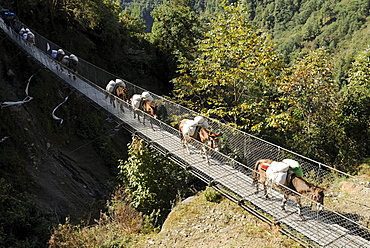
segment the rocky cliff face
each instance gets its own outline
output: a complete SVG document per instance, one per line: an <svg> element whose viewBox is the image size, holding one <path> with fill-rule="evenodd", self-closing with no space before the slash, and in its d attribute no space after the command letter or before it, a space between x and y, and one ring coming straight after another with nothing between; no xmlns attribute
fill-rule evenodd
<svg viewBox="0 0 370 248"><path fill-rule="evenodd" d="M42 211L46 211L54 214L62 223L68 215L72 220L76 220L94 209L98 212L97 204L104 206L116 177L114 165L107 163L109 154L98 153L96 147L107 145L104 141L106 135L113 144L123 160L126 156L126 144L131 135L122 130L112 137L108 137L109 130L114 127L115 123L105 121L106 116L95 109L79 95L36 64L22 52L5 38L0 41L0 102L11 101L19 101L25 98L25 90L30 76L35 74L29 84L29 95L34 98L27 103L5 107L0 110L0 138L10 137L0 143L0 150L5 155L0 157L1 176L14 185L19 185L18 189L33 199ZM63 124L52 118L52 110L69 95L68 102L58 110L57 115L61 115L64 119ZM89 128L89 121L97 134L93 137L85 137L80 133ZM90 116L92 120L86 120L86 116ZM118 160L111 163L118 165ZM86 127L80 127L84 122ZM97 120L92 118L91 116L96 116Z"/></svg>

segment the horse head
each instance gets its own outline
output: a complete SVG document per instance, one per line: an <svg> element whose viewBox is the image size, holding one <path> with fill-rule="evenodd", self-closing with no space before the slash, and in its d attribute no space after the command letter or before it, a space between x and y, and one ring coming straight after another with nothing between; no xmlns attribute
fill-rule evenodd
<svg viewBox="0 0 370 248"><path fill-rule="evenodd" d="M144 107L144 112L145 112L153 116L154 118L158 119L158 106L160 106L150 101L146 100L144 100L143 109Z"/></svg>
<svg viewBox="0 0 370 248"><path fill-rule="evenodd" d="M310 199L317 203L318 210L321 211L324 204L324 199L325 193L324 195L325 188L320 187L316 186L310 195Z"/></svg>
<svg viewBox="0 0 370 248"><path fill-rule="evenodd" d="M218 133L216 133L210 132L209 137L210 143L211 141L210 147L216 149L214 150L219 151L219 146L220 138L219 138L221 134L220 132Z"/></svg>
<svg viewBox="0 0 370 248"><path fill-rule="evenodd" d="M219 136L221 135L220 131L219 133L215 133L211 131L204 129L206 128L201 128L200 132L199 130L200 141L203 143L208 142L208 146L211 148L216 149L214 150L219 151L219 140L220 142Z"/></svg>

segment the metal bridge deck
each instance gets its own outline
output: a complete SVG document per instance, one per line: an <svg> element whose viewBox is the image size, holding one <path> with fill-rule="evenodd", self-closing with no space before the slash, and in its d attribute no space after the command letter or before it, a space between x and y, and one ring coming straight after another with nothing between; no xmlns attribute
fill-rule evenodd
<svg viewBox="0 0 370 248"><path fill-rule="evenodd" d="M227 161L222 159L225 155L213 156L218 153L212 151L209 164L200 154L196 143L193 146L191 155L183 147L180 141L179 134L176 130L161 121L153 120L154 125L152 129L148 120L146 120L146 125L133 118L133 112L127 103L121 102L123 110L118 106L114 107L107 98L104 90L92 84L82 77L78 77L74 80L64 71L59 70L53 61L48 55L34 47L30 47L22 40L18 38L7 29L0 18L0 26L9 37L43 66L76 89L90 100L120 121L133 132L135 132L150 142L155 147L180 165L189 170L205 182L221 185L239 198L246 201L251 205L275 219L275 221L280 223L293 229L313 242L312 247L370 247L370 241L362 238L358 229L351 230L351 225L345 228L331 220L323 213L318 214L307 207L302 210L302 214L303 218L298 215L296 211L295 202L288 200L285 212L280 209L282 196L275 191L271 200L264 199L261 194L258 195L254 194L256 188L252 184L252 179L249 174L242 171L235 167Z"/></svg>

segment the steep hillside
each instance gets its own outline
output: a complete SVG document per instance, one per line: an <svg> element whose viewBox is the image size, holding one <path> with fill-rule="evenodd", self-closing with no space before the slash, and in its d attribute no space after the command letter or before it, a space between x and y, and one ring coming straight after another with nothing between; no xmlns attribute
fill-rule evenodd
<svg viewBox="0 0 370 248"><path fill-rule="evenodd" d="M153 234L142 239L132 247L164 247L168 248L181 247L215 248L238 247L248 247L252 248L263 247L272 247L276 248L293 247L300 247L300 245L294 241L279 233L279 227L275 226L270 226L249 214L234 202L224 199L219 203L206 201L204 192L189 198L175 207L164 224L159 234Z"/></svg>
<svg viewBox="0 0 370 248"><path fill-rule="evenodd" d="M250 10L251 20L259 27L271 34L279 52L285 55L288 62L307 53L308 51L322 47L328 49L336 57L336 65L339 71L337 78L338 82L344 83L347 70L355 54L367 48L369 44L369 28L370 4L368 0L351 1L343 0L321 1L312 0L294 1L289 0L275 1L263 1L247 0L246 3Z"/></svg>
<svg viewBox="0 0 370 248"><path fill-rule="evenodd" d="M33 202L37 212L46 215L51 224L63 223L68 216L73 222L84 216L94 218L99 215L99 210L105 206L105 202L115 184L118 157L125 160L127 144L131 136L122 129L112 137L110 133L117 124L106 120L107 116L95 109L76 92L59 81L39 66L4 37L0 42L0 102L11 101L22 101L26 96L25 91L29 78L34 75L30 81L28 92L33 99L25 104L5 107L0 109L0 133L2 141L0 145L0 196L3 200L10 196L24 202L25 216L32 217L33 210L27 208L25 202ZM52 110L68 96L69 100L54 113L64 119L63 124L52 118ZM9 221L13 218L21 218L14 208L11 212L2 211L0 218ZM19 238L26 239L38 228L35 223L28 223L32 230L28 233L20 227ZM3 207L7 209L8 204L5 200ZM9 229L4 232L16 232ZM43 233L49 235L47 229ZM14 220L20 224L19 219Z"/></svg>

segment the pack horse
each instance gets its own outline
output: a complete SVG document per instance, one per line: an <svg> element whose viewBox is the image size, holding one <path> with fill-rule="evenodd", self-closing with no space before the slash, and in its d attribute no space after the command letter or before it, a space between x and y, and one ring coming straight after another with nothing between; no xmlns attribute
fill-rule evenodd
<svg viewBox="0 0 370 248"><path fill-rule="evenodd" d="M222 133L215 133L207 129L209 126L206 120L201 116L197 116L192 120L188 119L184 119L180 122L178 126L180 133L181 137L181 141L183 145L187 150L190 155L189 140L190 142L192 138L196 140L203 144L207 143L208 147L218 150L219 148L219 137ZM208 163L209 163L208 153L206 147L202 144L201 149Z"/></svg>
<svg viewBox="0 0 370 248"><path fill-rule="evenodd" d="M324 203L324 192L326 188L317 186L303 179L303 174L300 166L297 166L298 162L290 159L286 159L281 162L270 160L272 159L262 159L257 161L254 168L253 183L256 187L256 195L259 191L259 184L262 184L264 188L264 196L268 199L268 193L267 187L276 189L283 194L283 198L281 207L285 211L285 205L289 196L294 196L297 204L298 214L301 215L301 195L307 195L312 201L316 202L319 211L321 210Z"/></svg>
<svg viewBox="0 0 370 248"><path fill-rule="evenodd" d="M119 101L117 98L121 99L124 101L128 101L129 99L129 92L127 88L125 83L121 79L118 79L114 80L110 80L106 86L106 92L107 90L106 97L106 98L110 97L110 102L115 108L115 100L119 105ZM124 111L123 104L121 104L120 107L122 111Z"/></svg>
<svg viewBox="0 0 370 248"><path fill-rule="evenodd" d="M135 119L137 115L139 121L140 121L139 110L143 111L143 123L145 126L145 119L148 118L146 115L147 114L155 118L156 119L158 119L158 109L159 105L156 104L152 101L154 100L152 96L147 92L142 92L142 94L135 94L131 97L130 102L131 100L131 106L133 110L134 115L134 119ZM150 124L152 129L154 130L152 121L153 122L152 118L149 118Z"/></svg>

